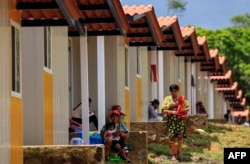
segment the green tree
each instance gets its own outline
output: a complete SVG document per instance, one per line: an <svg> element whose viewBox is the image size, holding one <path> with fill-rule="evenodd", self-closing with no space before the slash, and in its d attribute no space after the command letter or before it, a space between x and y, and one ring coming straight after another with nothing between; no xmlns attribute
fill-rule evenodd
<svg viewBox="0 0 250 164"><path fill-rule="evenodd" d="M231 22L232 22L234 26L241 27L250 27L250 14L248 13L244 14L246 15L238 15L231 18Z"/></svg>
<svg viewBox="0 0 250 164"><path fill-rule="evenodd" d="M172 10L173 13L171 14L176 14L176 15L180 14L186 10L186 8L187 2L183 0L168 0L167 5L167 9L170 15Z"/></svg>
<svg viewBox="0 0 250 164"><path fill-rule="evenodd" d="M233 26L228 28L217 30L212 30L200 28L196 28L197 35L206 36L208 43L208 47L211 49L218 48L221 56L226 56L226 61L227 67L233 71L233 79L239 83L238 88L242 90L248 102L250 102L250 64L249 66L250 60L250 28L245 28L249 26L250 18L248 14L244 16L236 16L231 19L233 20L237 20L237 22L232 20Z"/></svg>

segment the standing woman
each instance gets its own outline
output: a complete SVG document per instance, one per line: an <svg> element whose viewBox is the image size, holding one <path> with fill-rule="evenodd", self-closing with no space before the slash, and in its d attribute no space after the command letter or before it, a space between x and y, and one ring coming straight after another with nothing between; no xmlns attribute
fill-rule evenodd
<svg viewBox="0 0 250 164"><path fill-rule="evenodd" d="M170 143L170 147L173 153L172 160L181 160L181 153L183 140L183 136L185 131L185 120L187 116L187 112L189 111L189 103L185 98L184 96L179 95L179 87L177 84L174 84L170 85L169 90L171 95L164 98L161 108L163 113L167 114L167 125L169 132ZM176 138L178 142L177 146L176 144Z"/></svg>

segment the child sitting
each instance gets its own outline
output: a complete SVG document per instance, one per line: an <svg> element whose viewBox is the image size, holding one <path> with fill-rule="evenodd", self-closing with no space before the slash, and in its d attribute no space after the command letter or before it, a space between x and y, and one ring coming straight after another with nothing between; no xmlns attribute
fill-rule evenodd
<svg viewBox="0 0 250 164"><path fill-rule="evenodd" d="M120 136L115 136L112 134L116 132L115 128L115 124L112 122L108 122L105 126L105 131L103 135L104 137L104 141L106 141L108 139L114 141L119 141L120 140Z"/></svg>

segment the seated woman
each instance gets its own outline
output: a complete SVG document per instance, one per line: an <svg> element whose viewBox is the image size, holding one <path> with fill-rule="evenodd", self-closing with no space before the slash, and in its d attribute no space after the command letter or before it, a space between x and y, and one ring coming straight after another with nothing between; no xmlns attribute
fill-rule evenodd
<svg viewBox="0 0 250 164"><path fill-rule="evenodd" d="M206 111L204 106L202 102L200 101L199 100L196 104L196 114L207 114L207 111Z"/></svg>
<svg viewBox="0 0 250 164"><path fill-rule="evenodd" d="M120 122L120 112L117 110L113 110L110 112L111 124L112 122L115 126L115 130L112 132L112 136L118 138L118 140L112 140L112 137L105 137L104 134L106 130L105 124L101 130L101 135L104 140L105 150L105 159L108 160L110 150L117 151L123 160L128 161L126 162L131 162L129 158L127 156L124 150L125 145L125 141L124 140L128 135L128 130L124 124Z"/></svg>
<svg viewBox="0 0 250 164"><path fill-rule="evenodd" d="M82 103L79 103L73 110L71 115L71 119L73 123L73 124L77 126L76 124L77 123L81 125L82 123ZM89 112L89 123L93 122L93 123L97 130L98 130L98 121L96 116L93 112ZM90 97L89 100L89 108L90 106L92 101ZM76 122L75 124L74 122Z"/></svg>
<svg viewBox="0 0 250 164"><path fill-rule="evenodd" d="M120 114L120 122L124 124L125 125L127 125L128 120L127 119L126 114L121 111L121 106L117 104L115 105L113 105L110 111L111 113L113 110L117 110ZM111 122L111 121L110 117L108 121Z"/></svg>

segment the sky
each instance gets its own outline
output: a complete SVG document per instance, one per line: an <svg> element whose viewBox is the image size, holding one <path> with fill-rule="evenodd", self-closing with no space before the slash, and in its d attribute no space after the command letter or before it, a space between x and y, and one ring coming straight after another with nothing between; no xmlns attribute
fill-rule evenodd
<svg viewBox="0 0 250 164"><path fill-rule="evenodd" d="M180 26L192 25L196 27L200 27L214 30L229 27L232 25L230 19L234 16L239 15L243 15L248 12L250 14L250 0L183 0L187 3L186 10L180 15L178 15L178 19ZM168 13L166 5L168 0L121 0L122 5L144 5L153 4L155 12L157 17L164 16L172 16Z"/></svg>

